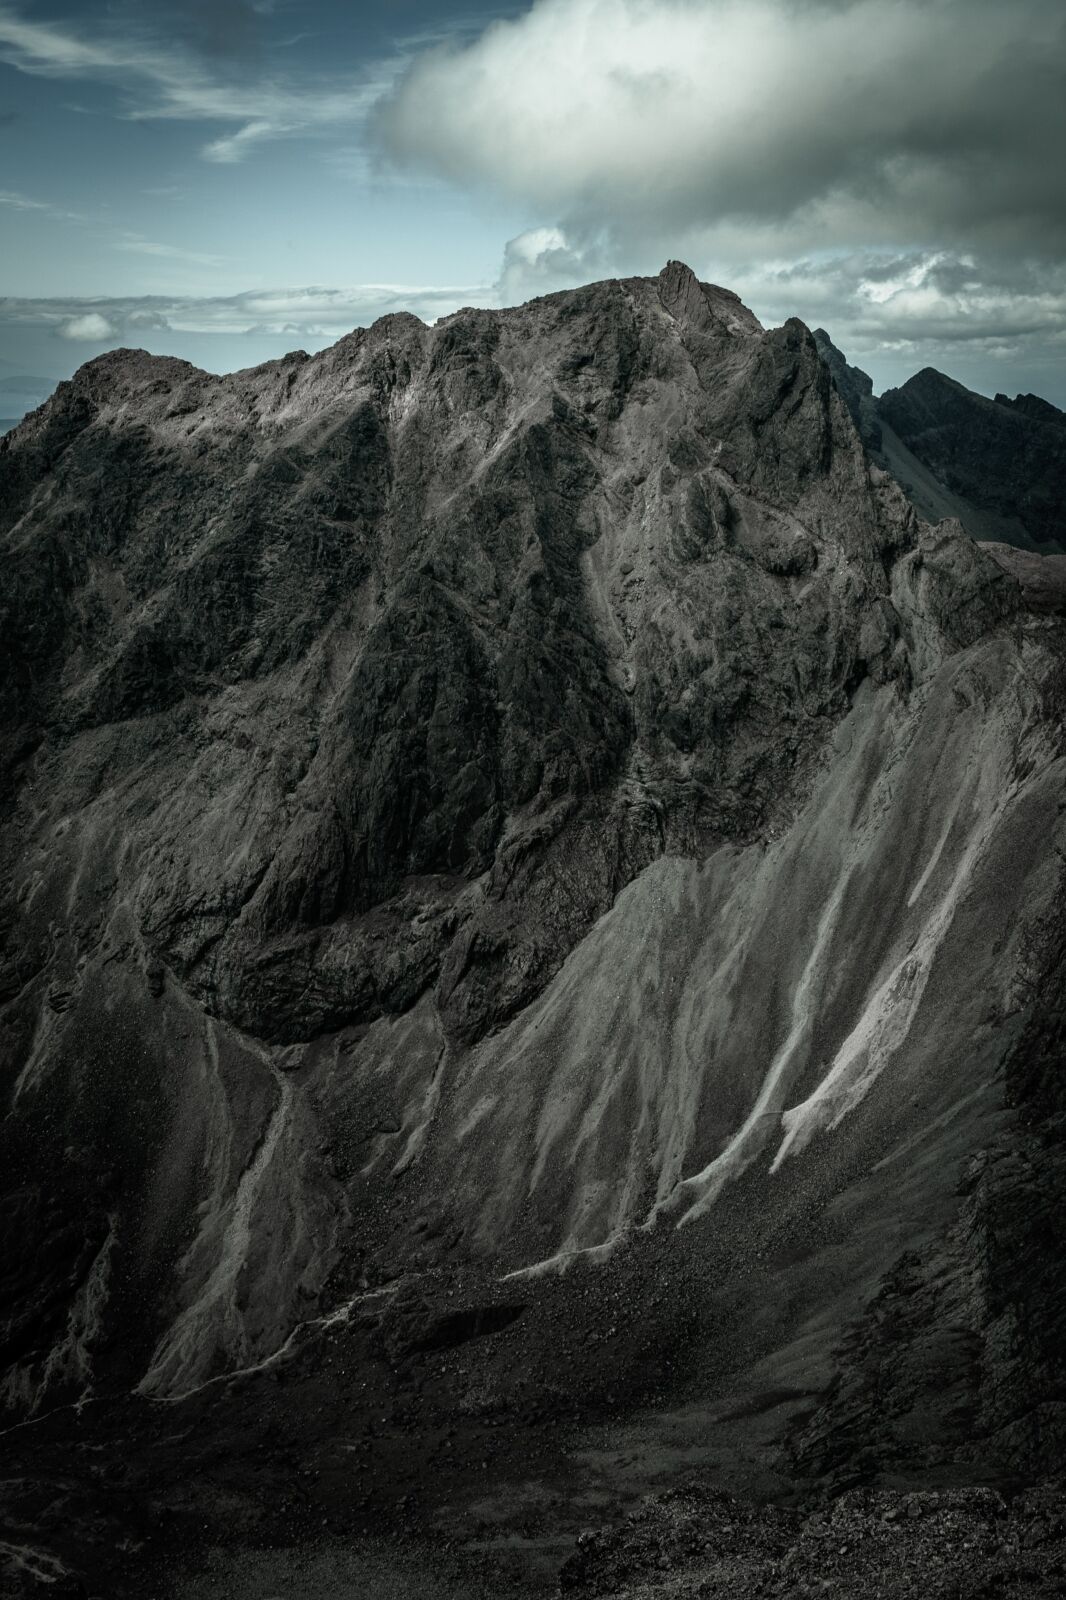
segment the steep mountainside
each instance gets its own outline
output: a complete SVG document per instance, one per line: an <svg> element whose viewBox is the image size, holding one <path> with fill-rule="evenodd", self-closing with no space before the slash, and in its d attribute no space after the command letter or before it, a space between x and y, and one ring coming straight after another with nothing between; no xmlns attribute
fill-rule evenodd
<svg viewBox="0 0 1066 1600"><path fill-rule="evenodd" d="M34 1571L55 1560L121 1593L134 1561L215 1537L243 1540L390 1525L548 1560L568 1519L662 1484L686 1461L739 1492L782 1493L790 1482L1009 1479L1060 1467L1065 1437L1058 1251L1064 832L1063 627L951 521L928 526L865 448L812 334L797 321L766 332L736 298L672 262L657 278L602 283L503 312L461 311L433 326L393 315L323 351L221 378L132 350L94 360L0 443L4 793L0 1324L6 1401L24 1463L6 1492ZM124 1502L92 1464L120 1437Z"/></svg>

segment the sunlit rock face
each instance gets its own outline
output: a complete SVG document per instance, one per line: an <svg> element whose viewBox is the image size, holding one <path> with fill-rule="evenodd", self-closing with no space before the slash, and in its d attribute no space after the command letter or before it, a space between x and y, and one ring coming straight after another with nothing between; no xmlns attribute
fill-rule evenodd
<svg viewBox="0 0 1066 1600"><path fill-rule="evenodd" d="M175 1398L233 1369L257 1368L345 1314L379 1283L473 1265L519 1284L674 1237L677 1229L712 1248L726 1206L734 1261L798 1217L810 1221L767 1338L802 1352L805 1328L823 1379L834 1339L859 1314L901 1252L950 1230L961 1170L1005 1132L1004 1064L1055 1001L1064 790L1061 623L1022 602L1019 586L954 524L924 522L866 452L811 334L798 321L768 332L728 291L705 285L675 262L658 279L619 280L493 312L462 311L431 327L391 316L317 355L216 378L173 360L117 351L88 365L1 443L5 802L2 1171L6 1402L21 1414L94 1391ZM767 1262L751 1264L752 1294L765 1295ZM748 1315L735 1284L723 1317Z"/></svg>

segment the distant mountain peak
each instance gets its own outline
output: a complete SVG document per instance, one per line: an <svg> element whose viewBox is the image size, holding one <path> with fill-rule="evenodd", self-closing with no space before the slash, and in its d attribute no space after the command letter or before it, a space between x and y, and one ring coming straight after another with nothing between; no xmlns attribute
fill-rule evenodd
<svg viewBox="0 0 1066 1600"><path fill-rule="evenodd" d="M1012 400L1004 393L996 393L995 403L1028 417L1032 420L1066 430L1066 413L1045 399L1031 393L1016 395Z"/></svg>
<svg viewBox="0 0 1066 1600"><path fill-rule="evenodd" d="M1066 415L1035 395L988 399L932 366L923 367L901 385L874 398L870 377L851 365L824 329L817 329L814 338L864 442L879 465L892 474L922 516L933 522L955 515L974 538L1052 553L1066 549Z"/></svg>

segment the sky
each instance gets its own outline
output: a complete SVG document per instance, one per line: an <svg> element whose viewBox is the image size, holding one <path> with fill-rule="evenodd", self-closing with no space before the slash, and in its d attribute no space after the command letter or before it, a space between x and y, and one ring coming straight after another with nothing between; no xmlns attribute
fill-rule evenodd
<svg viewBox="0 0 1066 1600"><path fill-rule="evenodd" d="M655 272L672 256L737 291L768 326L795 315L824 328L881 390L932 364L984 393L1034 391L1066 407L1066 6L1059 0L405 0L0 0L0 416L17 415L86 359L123 343L184 357L213 371L248 366L297 348L316 350L386 311L408 308L429 321L462 305L507 305L596 278Z"/></svg>

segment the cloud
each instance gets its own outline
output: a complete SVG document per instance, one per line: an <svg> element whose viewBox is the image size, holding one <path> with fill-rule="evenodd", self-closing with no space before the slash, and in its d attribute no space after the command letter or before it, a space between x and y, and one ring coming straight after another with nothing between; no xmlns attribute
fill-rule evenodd
<svg viewBox="0 0 1066 1600"><path fill-rule="evenodd" d="M11 297L0 299L0 325L46 329L66 339L112 339L153 330L179 334L269 335L333 339L391 312L412 311L428 322L468 304L493 304L497 293L491 285L447 286L368 284L343 288L305 287L256 290L229 296L141 296L82 299Z"/></svg>
<svg viewBox="0 0 1066 1600"><path fill-rule="evenodd" d="M889 350L927 360L939 355L949 360L963 347L1006 355L1061 359L1066 353L1066 267L992 261L945 251L913 251L895 254L860 252L832 257L818 256L792 263L754 265L741 275L737 287L766 321L776 322L797 314L810 324L824 323L856 355Z"/></svg>
<svg viewBox="0 0 1066 1600"><path fill-rule="evenodd" d="M220 8L211 0L211 6L190 4L172 9L170 21L179 13L192 28L218 25L215 47L195 49L183 38L165 37L121 16L83 36L68 23L28 20L10 6L0 4L0 59L26 75L110 82L125 96L121 114L133 120L176 120L234 125L234 131L209 140L201 149L205 160L236 163L269 141L289 135L303 136L362 125L367 113L400 68L399 60L379 65L376 77L360 71L306 80L290 75L251 76L244 70L225 72L236 64L223 58L236 53L238 15L265 8L227 2ZM234 49L220 47L227 31Z"/></svg>
<svg viewBox="0 0 1066 1600"><path fill-rule="evenodd" d="M127 330L150 330L154 331L169 330L170 324L166 316L160 312L151 310L137 310L125 316L125 326Z"/></svg>
<svg viewBox="0 0 1066 1600"><path fill-rule="evenodd" d="M512 20L495 21L474 42L437 48L419 57L383 100L376 117L377 136L395 161L461 184L488 185L562 224L568 236L607 229L623 244L664 232L753 231L799 250L830 244L1018 244L1058 252L1066 245L1066 19L1060 0L742 0L535 0L531 10Z"/></svg>
<svg viewBox="0 0 1066 1600"><path fill-rule="evenodd" d="M656 271L671 255L740 292L767 325L794 315L828 328L850 354L915 361L1012 360L1046 372L1066 351L1066 13L1056 0L709 0L536 0L523 15L493 22L475 38L439 46L417 57L376 108L374 130L380 146L398 167L500 195L527 208L533 224L506 245L498 282L505 304L595 278Z"/></svg>
<svg viewBox="0 0 1066 1600"><path fill-rule="evenodd" d="M225 258L207 253L192 251L180 246L149 240L133 233L126 233L117 242L117 248L123 251L202 265L220 265Z"/></svg>
<svg viewBox="0 0 1066 1600"><path fill-rule="evenodd" d="M279 132L290 131L291 125L279 124L265 118L247 123L234 133L212 141L203 147L202 153L207 160L218 163L230 164L242 161L255 145L277 136Z"/></svg>
<svg viewBox="0 0 1066 1600"><path fill-rule="evenodd" d="M51 203L27 196L18 191L0 191L0 206L23 212L35 212L59 220L84 224L88 219L84 214L59 207Z"/></svg>
<svg viewBox="0 0 1066 1600"><path fill-rule="evenodd" d="M572 242L561 226L543 226L528 230L508 241L505 247L499 285L501 303L511 304L605 275L610 271L611 254L609 244L592 240Z"/></svg>
<svg viewBox="0 0 1066 1600"><path fill-rule="evenodd" d="M58 336L66 340L84 342L97 342L113 340L119 333L119 327L105 316L98 312L87 312L59 322L55 329Z"/></svg>

